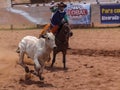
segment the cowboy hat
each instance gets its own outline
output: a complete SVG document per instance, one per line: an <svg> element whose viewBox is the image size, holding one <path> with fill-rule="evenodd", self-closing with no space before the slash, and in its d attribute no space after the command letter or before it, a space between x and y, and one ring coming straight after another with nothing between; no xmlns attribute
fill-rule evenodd
<svg viewBox="0 0 120 90"><path fill-rule="evenodd" d="M62 7L66 8L68 6L62 2L60 2L59 4L58 2L58 7Z"/></svg>

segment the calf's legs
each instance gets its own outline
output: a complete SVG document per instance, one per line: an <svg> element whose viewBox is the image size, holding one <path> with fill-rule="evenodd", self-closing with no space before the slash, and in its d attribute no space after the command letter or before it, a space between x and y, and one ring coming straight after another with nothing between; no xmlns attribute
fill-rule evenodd
<svg viewBox="0 0 120 90"><path fill-rule="evenodd" d="M24 68L26 73L30 72L29 71L29 68L25 65L23 59L24 61L24 54L26 54L22 51L20 51L19 56L19 64Z"/></svg>
<svg viewBox="0 0 120 90"><path fill-rule="evenodd" d="M44 67L44 62L40 61L42 62L38 62L41 60L38 61L38 59L34 59L35 65L35 69L40 80L44 80L44 76L43 78L42 75Z"/></svg>
<svg viewBox="0 0 120 90"><path fill-rule="evenodd" d="M39 78L40 80L44 80L44 77L42 75L44 67L45 66L41 66L41 68L39 72L38 71Z"/></svg>

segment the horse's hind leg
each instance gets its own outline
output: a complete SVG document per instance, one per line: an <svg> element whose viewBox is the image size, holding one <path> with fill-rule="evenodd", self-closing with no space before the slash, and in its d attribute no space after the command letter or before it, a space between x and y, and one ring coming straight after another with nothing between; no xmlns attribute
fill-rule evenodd
<svg viewBox="0 0 120 90"><path fill-rule="evenodd" d="M30 72L29 71L29 68L25 65L23 59L24 61L24 52L20 51L19 56L19 64L24 68L26 73Z"/></svg>

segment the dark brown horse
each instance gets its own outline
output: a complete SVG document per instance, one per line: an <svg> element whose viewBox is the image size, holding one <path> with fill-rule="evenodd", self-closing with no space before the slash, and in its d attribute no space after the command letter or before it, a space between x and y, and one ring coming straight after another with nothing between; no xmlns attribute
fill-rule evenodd
<svg viewBox="0 0 120 90"><path fill-rule="evenodd" d="M72 36L73 32L72 34L71 29L69 25L70 24L64 23L60 28L56 34L55 37L55 42L57 46L57 47L53 52L53 57L51 66L52 68L54 64L56 59L56 56L58 52L62 52L63 56L63 60L64 70L66 67L66 54L69 44L69 37Z"/></svg>

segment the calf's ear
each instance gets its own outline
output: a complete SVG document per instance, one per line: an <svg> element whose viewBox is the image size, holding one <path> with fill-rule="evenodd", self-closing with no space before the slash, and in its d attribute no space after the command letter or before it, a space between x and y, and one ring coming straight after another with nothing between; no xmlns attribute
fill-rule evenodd
<svg viewBox="0 0 120 90"><path fill-rule="evenodd" d="M43 34L45 35L41 35L42 38L48 38L47 34Z"/></svg>
<svg viewBox="0 0 120 90"><path fill-rule="evenodd" d="M45 35L41 35L42 38L46 38Z"/></svg>
<svg viewBox="0 0 120 90"><path fill-rule="evenodd" d="M42 36L43 38L47 38L48 37L47 34L43 34Z"/></svg>

